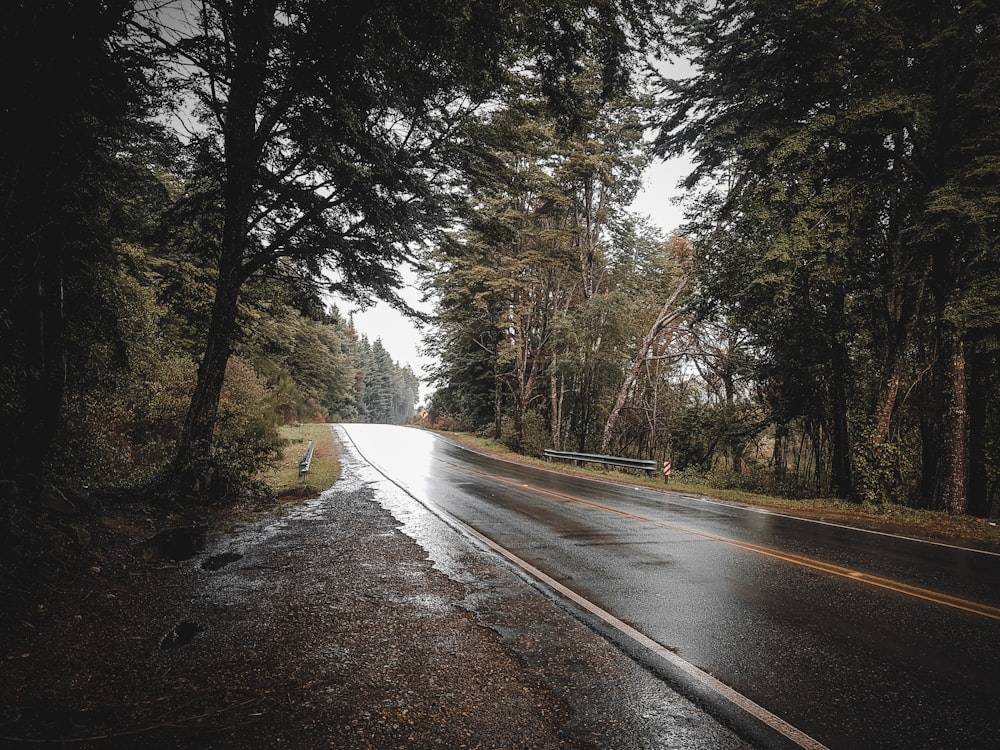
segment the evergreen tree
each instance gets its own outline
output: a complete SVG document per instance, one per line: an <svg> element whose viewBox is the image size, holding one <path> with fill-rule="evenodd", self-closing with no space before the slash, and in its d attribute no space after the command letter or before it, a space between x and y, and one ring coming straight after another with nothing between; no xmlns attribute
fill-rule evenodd
<svg viewBox="0 0 1000 750"><path fill-rule="evenodd" d="M364 403L368 423L394 424L395 398L396 394L393 382L394 366L390 356L378 338L369 346L364 362L365 368L365 386Z"/></svg>
<svg viewBox="0 0 1000 750"><path fill-rule="evenodd" d="M762 375L772 387L772 407L779 441L792 418L817 426L832 440L833 485L844 495L852 489L849 454L854 454L858 497L892 497L905 472L904 426L910 424L906 395L918 388L936 387L940 398L925 398L922 405L941 414L928 420L919 440L940 460L922 462L924 502L963 513L967 499L969 427L967 416L967 324L958 311L967 304L970 283L996 247L998 144L986 110L995 111L1000 89L996 66L1000 10L985 2L927 5L908 2L800 2L780 4L759 0L686 4L686 15L677 19L699 73L687 81L671 83L658 143L664 154L692 148L698 164L689 182L713 179L720 198L703 202L695 226L711 292L754 337L769 362ZM929 361L914 361L914 353L927 351Z"/></svg>

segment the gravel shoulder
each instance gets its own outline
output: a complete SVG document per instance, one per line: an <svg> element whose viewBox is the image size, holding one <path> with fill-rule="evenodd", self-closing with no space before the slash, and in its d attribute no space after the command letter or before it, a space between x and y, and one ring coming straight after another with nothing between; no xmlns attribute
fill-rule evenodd
<svg viewBox="0 0 1000 750"><path fill-rule="evenodd" d="M87 538L80 564L25 577L24 571L4 571L5 602L0 623L0 745L120 748L621 748L736 749L750 747L572 616L501 561L444 524L399 491L383 484L360 460L344 454L342 481L320 496L261 520L229 526L212 517L168 516L153 509L93 509L85 524ZM174 561L142 542L166 526L204 526L187 559Z"/></svg>

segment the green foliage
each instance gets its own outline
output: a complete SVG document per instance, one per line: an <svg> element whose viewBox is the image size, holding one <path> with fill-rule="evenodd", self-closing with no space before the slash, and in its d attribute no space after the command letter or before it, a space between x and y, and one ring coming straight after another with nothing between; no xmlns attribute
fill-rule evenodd
<svg viewBox="0 0 1000 750"><path fill-rule="evenodd" d="M245 355L253 360L255 367L270 385L276 409L285 424L301 421L326 421L330 407L348 397L353 375L353 366L343 350L346 334L330 321L309 319L282 302L281 297L273 298L279 289L274 289L262 300L258 309L247 311L244 318L245 342L242 348Z"/></svg>
<svg viewBox="0 0 1000 750"><path fill-rule="evenodd" d="M191 363L182 359L169 359L158 362L155 371L146 372L147 379L122 384L114 389L96 389L69 399L64 410L61 430L53 452L51 471L61 481L95 488L126 488L150 483L169 463L174 454L195 379L195 370ZM266 385L246 362L233 358L228 369L218 427L217 448L209 464L215 478L214 491L219 495L238 490L246 480L266 465L279 445L276 430L278 418L272 407L272 395Z"/></svg>
<svg viewBox="0 0 1000 750"><path fill-rule="evenodd" d="M690 229L698 241L701 309L720 313L749 334L759 365L755 374L776 429L812 443L817 478L828 474L837 492L875 502L903 502L917 486L921 503L954 509L966 503L965 483L981 474L986 461L946 447L963 445L969 436L954 435L956 422L940 412L968 375L943 356L956 329L965 349L995 308L982 281L996 266L1000 219L997 185L1000 139L987 113L1000 104L998 67L1000 9L992 3L926 4L903 2L726 0L690 3L676 19L684 47L699 72L686 80L663 82L663 117L656 143L662 154L691 150L697 165L687 183L707 189L692 206ZM777 475L788 469L786 455L774 456ZM908 456L921 456L914 482Z"/></svg>
<svg viewBox="0 0 1000 750"><path fill-rule="evenodd" d="M271 395L264 381L249 364L234 357L228 364L221 400L211 463L212 494L223 498L228 497L244 486L280 455L281 442L277 428L280 422L278 415L273 411Z"/></svg>
<svg viewBox="0 0 1000 750"><path fill-rule="evenodd" d="M605 410L607 383L617 378L631 329L632 298L618 293L618 286L642 271L631 269L621 250L613 274L608 259L615 256L610 226L622 227L624 208L634 197L649 152L642 140L643 101L633 96L607 96L596 62L588 58L564 80L572 95L554 104L537 77L527 75L515 81L503 105L478 124L474 133L490 149L475 162L466 228L439 248L432 289L438 301L438 330L428 340L428 348L441 362L435 374L434 417L446 414L460 423L482 426L492 422L494 435L501 431L510 446L529 440L529 413L543 414L553 439L583 443L597 433ZM561 109L572 101L576 111Z"/></svg>
<svg viewBox="0 0 1000 750"><path fill-rule="evenodd" d="M855 470L855 500L863 504L874 505L907 504L908 499L904 479L907 462L907 453L899 443L880 443L875 438L873 429L869 427L855 443L852 458Z"/></svg>
<svg viewBox="0 0 1000 750"><path fill-rule="evenodd" d="M548 429L545 417L536 411L530 410L524 416L519 434L516 430L512 422L504 423L501 439L502 444L508 448L524 455L539 457L544 456L544 451L552 446L551 434Z"/></svg>

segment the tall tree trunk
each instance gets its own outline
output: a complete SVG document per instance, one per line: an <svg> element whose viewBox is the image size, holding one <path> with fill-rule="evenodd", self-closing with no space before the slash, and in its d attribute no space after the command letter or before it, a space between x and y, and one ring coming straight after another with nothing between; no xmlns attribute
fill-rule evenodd
<svg viewBox="0 0 1000 750"><path fill-rule="evenodd" d="M208 477L206 473L211 455L214 434L228 360L231 353L233 337L235 333L238 293L231 285L221 281L217 283L206 349L199 367L197 381L187 413L173 468L178 486L183 492L204 491L207 487Z"/></svg>
<svg viewBox="0 0 1000 750"><path fill-rule="evenodd" d="M553 448L560 451L562 439L561 432L562 406L563 402L564 388L560 392L559 381L555 374L550 374L550 399L551 421L551 435Z"/></svg>
<svg viewBox="0 0 1000 750"><path fill-rule="evenodd" d="M944 361L944 418L942 428L942 460L938 494L939 505L952 514L964 514L968 511L969 447L969 430L968 397L965 346L961 332L949 324L942 338Z"/></svg>
<svg viewBox="0 0 1000 750"><path fill-rule="evenodd" d="M493 438L498 441L502 438L502 420L503 398L502 383L498 358L494 356L493 367L494 365L493 382L494 411Z"/></svg>
<svg viewBox="0 0 1000 750"><path fill-rule="evenodd" d="M890 442L893 436L893 419L902 386L905 353L909 350L924 298L927 282L932 266L929 260L920 278L913 283L901 283L900 278L893 274L887 299L888 348L884 373L876 409L876 422L874 442L879 445ZM895 242L892 249L893 264L896 269L905 265L899 258L904 255L903 248Z"/></svg>
<svg viewBox="0 0 1000 750"><path fill-rule="evenodd" d="M896 356L894 351L890 351L887 363L887 370L879 394L876 410L876 424L874 436L874 442L879 445L889 443L892 429L892 419L898 399L902 378L900 357Z"/></svg>
<svg viewBox="0 0 1000 750"><path fill-rule="evenodd" d="M988 449L988 431L990 407L990 376L997 371L997 359L995 353L984 351L985 346L979 345L970 358L970 368L968 403L968 410L970 417L969 492L968 513L983 518L990 516L989 477L987 469Z"/></svg>
<svg viewBox="0 0 1000 750"><path fill-rule="evenodd" d="M846 376L835 372L831 384L831 406L833 412L831 416L831 469L830 479L831 489L835 497L846 499L853 497L854 489L851 455L847 387L846 389Z"/></svg>
<svg viewBox="0 0 1000 750"><path fill-rule="evenodd" d="M849 423L848 377L850 365L850 358L847 348L838 337L834 336L831 355L830 407L832 412L830 418L831 461L830 472L830 485L834 496L843 499L851 498L854 492L851 462L851 453ZM840 331L844 330L843 318L844 314L844 296L840 293L835 300L837 321L836 330Z"/></svg>
<svg viewBox="0 0 1000 750"><path fill-rule="evenodd" d="M775 477L780 480L785 478L787 469L786 456L786 446L789 429L786 424L781 424L776 426L775 430L774 445L772 460Z"/></svg>
<svg viewBox="0 0 1000 750"><path fill-rule="evenodd" d="M182 491L205 490L215 428L227 364L235 337L238 299L246 278L243 264L248 238L249 218L254 206L262 144L257 137L257 111L262 93L273 32L277 0L257 0L252 3L232 7L230 18L235 59L231 63L232 71L223 125L225 172L223 183L224 220L214 301L205 350L173 466L174 480Z"/></svg>

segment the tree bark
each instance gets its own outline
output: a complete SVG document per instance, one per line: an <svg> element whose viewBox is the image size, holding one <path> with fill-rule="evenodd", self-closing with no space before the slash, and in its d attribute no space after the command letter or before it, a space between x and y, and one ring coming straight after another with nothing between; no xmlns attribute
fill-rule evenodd
<svg viewBox="0 0 1000 750"><path fill-rule="evenodd" d="M789 427L785 424L776 425L774 440L774 447L772 457L773 468L776 479L781 480L785 478L787 469L786 460L786 439L789 433Z"/></svg>
<svg viewBox="0 0 1000 750"><path fill-rule="evenodd" d="M187 413L173 468L178 488L186 492L206 490L209 478L207 474L222 391L236 325L238 290L231 289L231 284L217 284L206 349L199 367L197 381Z"/></svg>
<svg viewBox="0 0 1000 750"><path fill-rule="evenodd" d="M498 441L502 438L503 393L501 375L499 366L498 357L494 355L493 389L494 405L494 415L493 438Z"/></svg>
<svg viewBox="0 0 1000 750"><path fill-rule="evenodd" d="M835 372L831 386L832 425L831 436L831 489L835 497L846 499L853 497L854 490L851 453L848 400L845 374Z"/></svg>
<svg viewBox="0 0 1000 750"><path fill-rule="evenodd" d="M970 417L970 436L968 510L969 514L982 518L988 518L992 509L989 493L989 475L987 469L988 451L989 399L990 377L997 369L997 362L995 353L983 351L984 347L980 344L970 356L969 367L969 379L968 410Z"/></svg>
<svg viewBox="0 0 1000 750"><path fill-rule="evenodd" d="M900 259L903 254L902 246L894 242L891 254L893 267L886 304L888 347L884 377L880 389L876 412L875 443L880 445L890 442L893 436L893 420L902 384L903 359L910 345L923 302L931 266L929 262L919 279L909 285L902 280L906 278L899 269L906 266Z"/></svg>
<svg viewBox="0 0 1000 750"><path fill-rule="evenodd" d="M848 376L850 368L850 358L847 348L835 333L831 347L831 381L830 385L831 429L831 451L830 484L834 496L843 499L851 498L854 492L851 453L849 422ZM835 301L837 320L835 331L844 331L844 295L838 294Z"/></svg>
<svg viewBox="0 0 1000 750"><path fill-rule="evenodd" d="M550 381L551 423L551 437L554 450L561 450L562 437L561 432L562 408L564 392L564 387L560 392L559 382L555 374L550 374ZM552 367L556 364L553 360Z"/></svg>
<svg viewBox="0 0 1000 750"><path fill-rule="evenodd" d="M943 382L945 402L942 430L942 455L941 474L938 491L938 501L941 507L953 514L965 514L968 510L969 448L969 431L968 396L965 347L961 332L953 326L948 326L942 338L945 371Z"/></svg>

